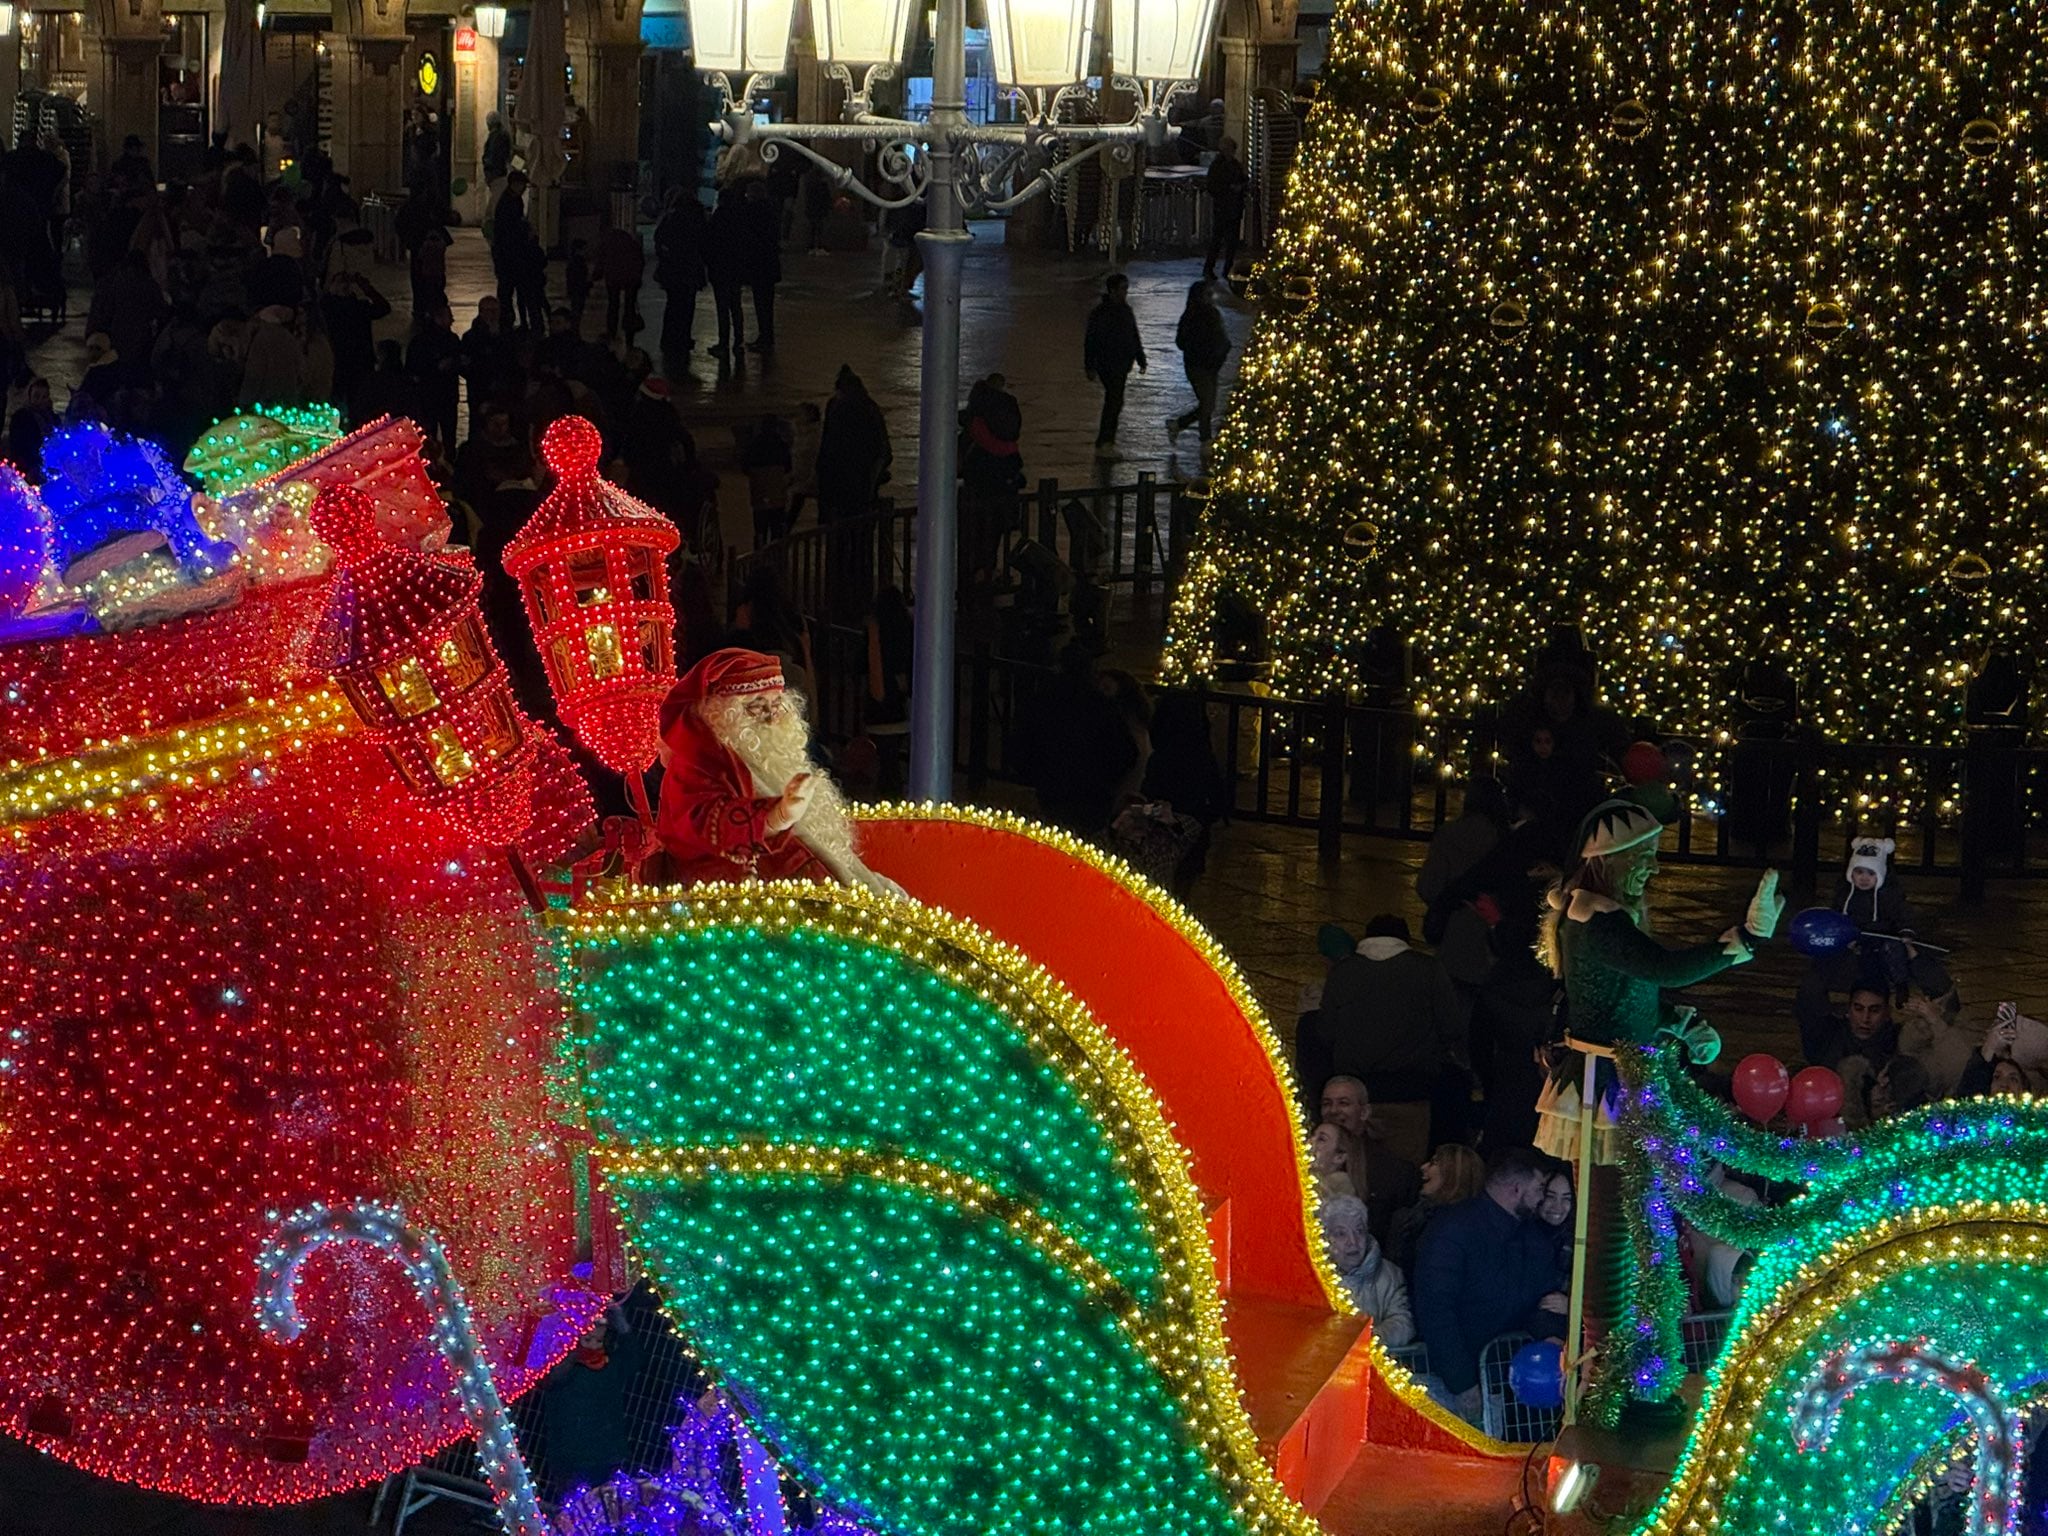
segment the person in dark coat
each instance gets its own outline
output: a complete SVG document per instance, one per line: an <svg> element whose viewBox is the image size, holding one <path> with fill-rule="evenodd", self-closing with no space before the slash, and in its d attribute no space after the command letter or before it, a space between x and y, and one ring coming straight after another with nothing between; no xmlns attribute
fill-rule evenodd
<svg viewBox="0 0 2048 1536"><path fill-rule="evenodd" d="M645 274L645 251L637 228L611 227L600 236L596 252L595 273L604 285L606 294L606 314L605 335L608 340L624 334L629 341L641 328L639 297Z"/></svg>
<svg viewBox="0 0 2048 1536"><path fill-rule="evenodd" d="M747 276L748 217L744 210L746 194L744 184L735 182L722 189L707 224L705 244L705 268L714 297L719 338L711 354L727 362L742 363L745 349L742 295Z"/></svg>
<svg viewBox="0 0 2048 1536"><path fill-rule="evenodd" d="M375 367L374 325L391 313L391 305L364 274L340 268L329 275L319 302L333 356L333 388L335 399L346 408L363 381Z"/></svg>
<svg viewBox="0 0 2048 1536"><path fill-rule="evenodd" d="M1222 370L1231 346L1220 309L1215 303L1207 280L1190 285L1186 306L1176 328L1175 345L1183 354L1184 370L1197 400L1194 408L1166 420L1170 440L1194 425L1204 446L1210 441Z"/></svg>
<svg viewBox="0 0 2048 1536"><path fill-rule="evenodd" d="M775 350L774 318L775 289L782 277L780 246L780 212L767 182L751 181L741 208L742 252L740 277L753 296L757 336L748 349L765 354Z"/></svg>
<svg viewBox="0 0 2048 1536"><path fill-rule="evenodd" d="M462 353L461 343L453 329L453 317L445 300L426 315L408 350L407 365L416 382L421 426L446 447L455 443Z"/></svg>
<svg viewBox="0 0 2048 1536"><path fill-rule="evenodd" d="M377 367L360 382L346 418L352 429L386 415L418 419L420 412L416 383L407 369L403 344L396 340L387 339L377 342Z"/></svg>
<svg viewBox="0 0 2048 1536"><path fill-rule="evenodd" d="M1226 276L1235 264L1241 241L1242 226L1248 198L1249 179L1234 140L1225 137L1206 173L1203 183L1211 201L1212 230L1203 271L1204 279L1216 278L1219 254Z"/></svg>
<svg viewBox="0 0 2048 1536"><path fill-rule="evenodd" d="M833 396L825 408L816 461L820 524L826 525L869 513L894 456L887 424L881 410L850 366L842 366L836 377ZM863 594L863 610L869 594Z"/></svg>
<svg viewBox="0 0 2048 1536"><path fill-rule="evenodd" d="M543 1388L548 1430L548 1475L554 1494L603 1482L630 1465L633 1453L626 1398L641 1368L645 1352L641 1337L631 1329L623 1308L614 1301L579 1340L576 1348L548 1374Z"/></svg>
<svg viewBox="0 0 2048 1536"><path fill-rule="evenodd" d="M1802 991L1797 1006L1802 1055L1809 1065L1839 1070L1846 1059L1861 1055L1874 1071L1897 1052L1899 1027L1893 1016L1890 993L1881 981L1867 976L1849 989L1846 1010L1838 1015L1825 1009L1825 994L1820 998L1821 1008Z"/></svg>
<svg viewBox="0 0 2048 1536"><path fill-rule="evenodd" d="M1106 830L1115 812L1118 786L1137 765L1138 749L1117 702L1105 692L1095 674L1093 660L1084 647L1071 643L1061 655L1058 677L1020 710L1011 760L1034 787L1041 816L1050 823L1086 839Z"/></svg>
<svg viewBox="0 0 2048 1536"><path fill-rule="evenodd" d="M524 204L528 179L523 171L514 170L508 175L504 192L497 203L492 222L491 248L500 307L508 316L516 314L518 323L529 330L541 331L545 326L544 261Z"/></svg>
<svg viewBox="0 0 2048 1536"><path fill-rule="evenodd" d="M1543 1338L1563 1338L1567 1298L1556 1290L1550 1237L1531 1223L1546 1190L1546 1163L1530 1148L1514 1147L1497 1152L1491 1160L1483 1194L1437 1213L1421 1236L1411 1291L1419 1334L1429 1350L1430 1367L1454 1398L1457 1411L1470 1422L1478 1422L1480 1406L1479 1357L1486 1343L1500 1334L1521 1331Z"/></svg>
<svg viewBox="0 0 2048 1536"><path fill-rule="evenodd" d="M1116 435L1124 398L1126 381L1133 366L1142 374L1148 365L1136 319L1127 301L1128 279L1118 272L1106 279L1103 297L1088 317L1084 347L1084 370L1090 381L1099 381L1105 393L1095 446L1098 457L1115 457L1117 450Z"/></svg>
<svg viewBox="0 0 2048 1536"><path fill-rule="evenodd" d="M1318 1021L1334 1071L1362 1078L1376 1103L1432 1106L1428 1146L1463 1138L1457 1112L1466 1098L1467 1020L1462 1002L1438 958L1411 948L1408 924L1398 916L1383 913L1369 922L1354 954L1334 964L1325 981Z"/></svg>
<svg viewBox="0 0 2048 1536"><path fill-rule="evenodd" d="M691 192L678 188L669 194L663 215L655 229L656 279L666 296L661 337L661 351L664 363L671 371L694 347L692 332L697 293L705 286L707 222L703 206Z"/></svg>

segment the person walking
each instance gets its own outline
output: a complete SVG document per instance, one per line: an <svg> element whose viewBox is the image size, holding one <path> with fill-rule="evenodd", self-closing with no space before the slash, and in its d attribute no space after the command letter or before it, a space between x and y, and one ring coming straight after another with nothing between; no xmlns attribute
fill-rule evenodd
<svg viewBox="0 0 2048 1536"><path fill-rule="evenodd" d="M543 260L524 203L529 180L523 171L512 170L493 215L491 250L501 312L525 328L539 333L545 326L545 304L535 302L535 264Z"/></svg>
<svg viewBox="0 0 2048 1536"><path fill-rule="evenodd" d="M1238 156L1238 146L1234 140L1225 137L1207 171L1204 182L1212 206L1212 229L1203 272L1204 278L1215 279L1219 253L1223 258L1223 270L1226 276L1234 266L1238 255L1249 187L1248 173Z"/></svg>
<svg viewBox="0 0 2048 1536"><path fill-rule="evenodd" d="M745 345L741 301L745 276L746 216L743 210L745 191L741 183L730 183L719 192L717 204L708 220L705 247L705 267L714 298L719 339L710 352L724 362L743 365Z"/></svg>
<svg viewBox="0 0 2048 1536"><path fill-rule="evenodd" d="M596 271L606 290L606 318L605 335L608 340L624 335L629 343L640 329L639 296L645 273L645 254L637 227L608 228L599 238L596 254Z"/></svg>
<svg viewBox="0 0 2048 1536"><path fill-rule="evenodd" d="M697 294L706 284L706 216L702 205L691 190L676 188L669 193L662 218L655 227L656 281L664 289L665 300L660 348L665 368L672 372L694 347L692 335Z"/></svg>
<svg viewBox="0 0 2048 1536"><path fill-rule="evenodd" d="M1221 313L1213 298L1207 279L1190 284L1186 306L1176 328L1175 345L1182 352L1185 373L1197 399L1194 408L1167 419L1166 430L1170 440L1194 425L1205 449L1211 438L1221 370L1228 355L1230 342Z"/></svg>
<svg viewBox="0 0 2048 1536"><path fill-rule="evenodd" d="M1127 302L1128 278L1116 272L1106 279L1103 296L1088 317L1084 350L1084 370L1089 380L1101 382L1104 394L1095 447L1097 458L1117 458L1116 434L1123 405L1127 378L1134 365L1140 374L1146 371L1147 361L1135 316Z"/></svg>
<svg viewBox="0 0 2048 1536"><path fill-rule="evenodd" d="M774 351L774 292L782 276L780 246L781 233L779 208L766 181L751 182L742 209L744 238L740 277L752 294L757 335L749 350L765 354Z"/></svg>
<svg viewBox="0 0 2048 1536"><path fill-rule="evenodd" d="M501 193L505 179L510 175L514 144L499 112L491 111L486 114L486 135L480 158L482 175L489 197L494 199Z"/></svg>

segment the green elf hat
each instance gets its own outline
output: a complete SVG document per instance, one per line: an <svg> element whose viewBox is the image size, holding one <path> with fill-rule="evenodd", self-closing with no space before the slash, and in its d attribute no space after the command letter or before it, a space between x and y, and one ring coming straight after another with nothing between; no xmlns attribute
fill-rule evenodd
<svg viewBox="0 0 2048 1536"><path fill-rule="evenodd" d="M1627 800L1613 799L1603 803L1590 812L1581 824L1579 857L1583 860L1605 857L1658 839L1664 826L1656 815L1642 805Z"/></svg>

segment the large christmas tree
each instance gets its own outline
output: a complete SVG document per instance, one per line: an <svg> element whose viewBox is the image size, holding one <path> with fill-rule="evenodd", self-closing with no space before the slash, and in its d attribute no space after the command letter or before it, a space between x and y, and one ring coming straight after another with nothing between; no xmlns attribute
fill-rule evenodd
<svg viewBox="0 0 2048 1536"><path fill-rule="evenodd" d="M1286 226L1258 279L1264 311L1218 451L1213 493L1176 611L1168 668L1179 679L1213 676L1232 595L1264 615L1278 691L1300 697L1354 685L1370 631L1387 624L1413 642L1418 702L1457 715L1514 687L1549 624L1582 625L1609 701L1680 732L1729 725L1736 672L1755 658L1777 658L1803 682L1804 718L1834 740L1955 741L1970 671L1991 644L2030 658L2039 643L2048 476L2048 11L2039 0L1829 0L1704 8L1687 0L1356 0L1342 11L1289 196Z"/></svg>

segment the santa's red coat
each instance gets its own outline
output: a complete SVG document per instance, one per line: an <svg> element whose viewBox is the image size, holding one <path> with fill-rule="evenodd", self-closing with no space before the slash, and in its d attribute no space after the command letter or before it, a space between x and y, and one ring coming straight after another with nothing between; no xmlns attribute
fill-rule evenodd
<svg viewBox="0 0 2048 1536"><path fill-rule="evenodd" d="M751 772L736 754L716 739L694 708L682 710L663 737L670 754L658 797L657 838L673 861L675 878L682 882L793 879L831 880L832 876L816 855L789 831L771 832L767 826L779 797L757 795Z"/></svg>

